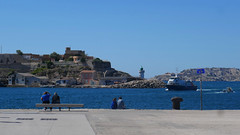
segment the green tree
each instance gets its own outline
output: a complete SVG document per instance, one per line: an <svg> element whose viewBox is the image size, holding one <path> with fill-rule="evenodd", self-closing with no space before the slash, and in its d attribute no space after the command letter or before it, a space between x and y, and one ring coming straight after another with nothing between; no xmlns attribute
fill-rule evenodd
<svg viewBox="0 0 240 135"><path fill-rule="evenodd" d="M10 69L9 73L8 71L8 76L14 74L15 72L15 70L14 69Z"/></svg>
<svg viewBox="0 0 240 135"><path fill-rule="evenodd" d="M100 58L96 58L92 61L95 62L103 62Z"/></svg>
<svg viewBox="0 0 240 135"><path fill-rule="evenodd" d="M61 59L61 57L58 53L54 52L50 54L50 58L56 59L54 60L57 61Z"/></svg>
<svg viewBox="0 0 240 135"><path fill-rule="evenodd" d="M53 62L49 61L45 64L47 64L47 68L49 69L53 69L55 66Z"/></svg>
<svg viewBox="0 0 240 135"><path fill-rule="evenodd" d="M86 62L86 58L84 57L82 57L81 60L82 63L85 63Z"/></svg>
<svg viewBox="0 0 240 135"><path fill-rule="evenodd" d="M20 50L16 50L16 53L19 55L23 55L23 52Z"/></svg>
<svg viewBox="0 0 240 135"><path fill-rule="evenodd" d="M73 57L71 56L64 61L73 61Z"/></svg>
<svg viewBox="0 0 240 135"><path fill-rule="evenodd" d="M31 73L35 75L39 75L43 76L46 75L47 68L43 67L45 68L40 67L42 68L38 68L31 72Z"/></svg>

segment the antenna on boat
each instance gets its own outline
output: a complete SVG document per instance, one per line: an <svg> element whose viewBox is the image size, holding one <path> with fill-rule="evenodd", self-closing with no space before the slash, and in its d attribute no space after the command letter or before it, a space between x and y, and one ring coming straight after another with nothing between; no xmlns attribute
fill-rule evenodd
<svg viewBox="0 0 240 135"><path fill-rule="evenodd" d="M177 77L178 73L178 68L176 68L176 72L175 76Z"/></svg>

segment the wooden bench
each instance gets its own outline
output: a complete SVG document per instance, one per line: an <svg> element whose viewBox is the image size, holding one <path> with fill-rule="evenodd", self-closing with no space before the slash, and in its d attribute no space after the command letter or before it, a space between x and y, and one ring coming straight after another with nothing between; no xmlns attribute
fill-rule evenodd
<svg viewBox="0 0 240 135"><path fill-rule="evenodd" d="M65 107L69 108L69 112L70 110L70 108L73 107L84 107L84 104L36 104L36 107L47 107L51 108L56 107Z"/></svg>

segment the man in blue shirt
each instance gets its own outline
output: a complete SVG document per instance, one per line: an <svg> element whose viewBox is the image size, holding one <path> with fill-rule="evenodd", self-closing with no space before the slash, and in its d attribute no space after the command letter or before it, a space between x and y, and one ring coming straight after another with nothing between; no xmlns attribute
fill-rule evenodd
<svg viewBox="0 0 240 135"><path fill-rule="evenodd" d="M43 104L49 104L50 102L50 96L51 96L49 92L45 91L47 92L44 92L41 98ZM47 107L45 107L44 109L46 112Z"/></svg>

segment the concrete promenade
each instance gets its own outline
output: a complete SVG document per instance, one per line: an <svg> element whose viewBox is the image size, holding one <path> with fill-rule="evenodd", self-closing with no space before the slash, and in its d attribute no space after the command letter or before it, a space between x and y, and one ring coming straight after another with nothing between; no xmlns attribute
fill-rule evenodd
<svg viewBox="0 0 240 135"><path fill-rule="evenodd" d="M57 110L50 111L38 110L10 110L0 109L0 135L177 135L235 135L240 133L240 110L228 110L220 111L216 110L210 111L188 110L122 110L94 109L73 109L69 112L67 109L60 112Z"/></svg>

